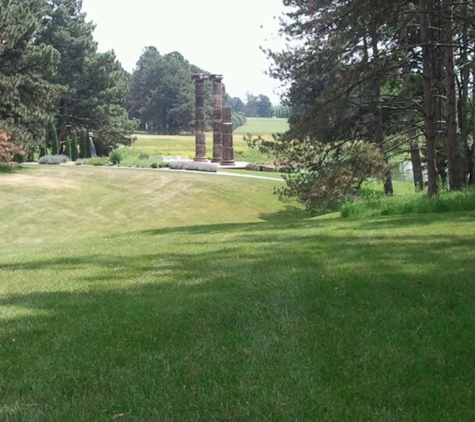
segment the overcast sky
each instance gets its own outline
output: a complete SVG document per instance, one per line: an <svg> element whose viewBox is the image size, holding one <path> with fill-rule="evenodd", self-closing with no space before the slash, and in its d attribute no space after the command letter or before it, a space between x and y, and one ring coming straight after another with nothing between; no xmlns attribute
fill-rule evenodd
<svg viewBox="0 0 475 422"><path fill-rule="evenodd" d="M192 63L211 73L223 74L227 92L232 96L240 96L244 101L247 92L256 95L263 94L268 96L274 104L279 101L279 82L264 74L271 64L259 47L281 48L283 43L278 36L278 23L275 18L281 15L284 9L281 0L132 0L83 0L83 9L89 19L96 24L95 36L101 51L114 50L119 60L127 71L132 71L145 46L155 46L162 55L176 50Z"/></svg>

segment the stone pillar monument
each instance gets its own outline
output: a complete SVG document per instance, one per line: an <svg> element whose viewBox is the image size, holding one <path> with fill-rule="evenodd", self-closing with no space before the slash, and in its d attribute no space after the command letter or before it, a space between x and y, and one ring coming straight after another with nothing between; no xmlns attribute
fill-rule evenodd
<svg viewBox="0 0 475 422"><path fill-rule="evenodd" d="M232 129L232 116L231 107L225 106L222 110L222 140L223 144L221 165L235 165L234 154L233 138Z"/></svg>
<svg viewBox="0 0 475 422"><path fill-rule="evenodd" d="M208 77L205 75L193 75L192 79L195 84L196 103L195 122L195 155L194 162L207 162L206 151L205 119L204 98L204 83Z"/></svg>
<svg viewBox="0 0 475 422"><path fill-rule="evenodd" d="M213 101L213 154L212 163L220 163L222 159L222 105L223 91L222 87L222 83L223 75L210 75L210 79L212 83Z"/></svg>

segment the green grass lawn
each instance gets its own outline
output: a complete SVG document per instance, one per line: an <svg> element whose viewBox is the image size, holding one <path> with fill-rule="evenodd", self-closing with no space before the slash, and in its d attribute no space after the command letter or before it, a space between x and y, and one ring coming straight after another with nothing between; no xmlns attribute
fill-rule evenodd
<svg viewBox="0 0 475 422"><path fill-rule="evenodd" d="M274 133L284 133L289 129L288 120L281 118L252 118L248 117L246 123L246 124L235 129L234 134L239 135L245 135L249 133L253 135L258 135L267 136Z"/></svg>
<svg viewBox="0 0 475 422"><path fill-rule="evenodd" d="M219 172L222 173L229 173L237 175L250 176L256 176L270 178L283 180L283 174L281 173L258 171L257 171L238 169L231 169L225 168L227 169L220 169Z"/></svg>
<svg viewBox="0 0 475 422"><path fill-rule="evenodd" d="M270 157L254 149L249 148L243 137L249 133L256 135L260 135L267 139L272 139L271 134L276 133L283 132L288 129L287 119L257 118L248 118L245 125L236 129L233 138L235 150L235 160L257 163L266 163L270 161ZM135 135L136 140L132 146L133 149L152 155L159 156L177 155L182 156L187 156L191 158L195 157L195 136L150 135L141 133ZM211 159L213 154L212 150L213 146L213 133L207 133L207 156Z"/></svg>
<svg viewBox="0 0 475 422"><path fill-rule="evenodd" d="M475 212L397 216L343 220L335 214L312 219L297 208L281 205L271 192L279 182L215 175L74 166L32 167L15 174L0 174L0 421L187 421L191 420L358 421L474 421L475 317Z"/></svg>

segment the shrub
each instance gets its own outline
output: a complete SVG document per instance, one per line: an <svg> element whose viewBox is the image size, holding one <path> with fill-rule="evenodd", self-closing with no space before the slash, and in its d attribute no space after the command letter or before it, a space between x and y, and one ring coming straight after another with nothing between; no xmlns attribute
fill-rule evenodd
<svg viewBox="0 0 475 422"><path fill-rule="evenodd" d="M13 167L9 165L0 164L0 173L4 173L9 174L13 172Z"/></svg>
<svg viewBox="0 0 475 422"><path fill-rule="evenodd" d="M109 157L110 162L115 165L120 164L122 157L120 151L117 149L115 149L110 152Z"/></svg>
<svg viewBox="0 0 475 422"><path fill-rule="evenodd" d="M52 155L59 155L59 148L60 148L58 136L57 129L55 125L51 125L51 129L50 134L51 136L50 140Z"/></svg>
<svg viewBox="0 0 475 422"><path fill-rule="evenodd" d="M94 157L92 158L84 159L83 164L87 165L98 166L104 166L109 163L109 158L107 157Z"/></svg>
<svg viewBox="0 0 475 422"><path fill-rule="evenodd" d="M153 161L150 165L151 168L166 168L170 167L170 163L164 162L159 162Z"/></svg>
<svg viewBox="0 0 475 422"><path fill-rule="evenodd" d="M207 172L217 172L218 166L214 164L209 163L195 162L177 161L170 164L170 169L180 170L202 171Z"/></svg>
<svg viewBox="0 0 475 422"><path fill-rule="evenodd" d="M24 156L25 154L22 148L14 144L9 136L5 133L0 132L0 161L9 163L7 162L13 161L15 156Z"/></svg>
<svg viewBox="0 0 475 422"><path fill-rule="evenodd" d="M72 136L71 147L71 157L70 157L72 161L76 161L79 157L78 148L78 144L77 133L74 132Z"/></svg>
<svg viewBox="0 0 475 422"><path fill-rule="evenodd" d="M42 157L39 158L38 163L38 164L57 165L69 161L69 158L65 155L61 154L57 154L55 155L46 155Z"/></svg>
<svg viewBox="0 0 475 422"><path fill-rule="evenodd" d="M41 157L47 155L47 151L43 143L39 146L39 157Z"/></svg>
<svg viewBox="0 0 475 422"><path fill-rule="evenodd" d="M71 141L69 137L68 137L65 142L65 154L70 158L72 158L72 152Z"/></svg>

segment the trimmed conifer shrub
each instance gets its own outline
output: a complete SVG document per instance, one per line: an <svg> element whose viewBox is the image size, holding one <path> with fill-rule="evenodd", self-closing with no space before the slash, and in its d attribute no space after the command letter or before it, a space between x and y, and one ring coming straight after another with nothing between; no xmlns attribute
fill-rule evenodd
<svg viewBox="0 0 475 422"><path fill-rule="evenodd" d="M67 155L71 160L72 156L71 139L68 137L65 142L65 147L64 151L65 155Z"/></svg>
<svg viewBox="0 0 475 422"><path fill-rule="evenodd" d="M50 137L51 149L52 155L58 155L59 153L59 141L56 126L54 125L51 126Z"/></svg>
<svg viewBox="0 0 475 422"><path fill-rule="evenodd" d="M70 157L72 161L76 161L79 157L78 148L78 142L77 133L75 132L74 131L72 135L71 146L71 155Z"/></svg>

